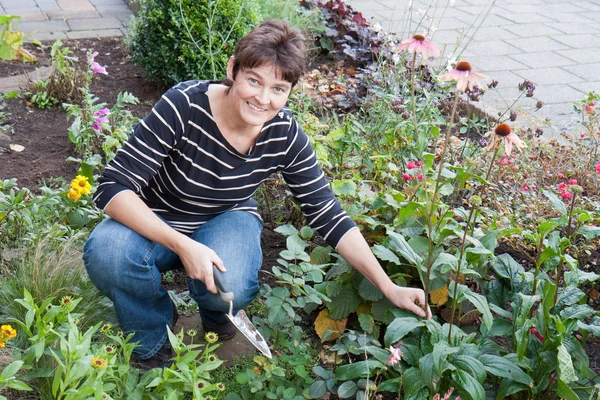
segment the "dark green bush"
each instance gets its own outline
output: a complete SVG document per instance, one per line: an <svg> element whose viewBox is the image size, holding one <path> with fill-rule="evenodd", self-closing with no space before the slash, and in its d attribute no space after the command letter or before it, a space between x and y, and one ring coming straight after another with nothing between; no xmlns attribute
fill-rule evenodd
<svg viewBox="0 0 600 400"><path fill-rule="evenodd" d="M145 70L148 78L153 81L170 84L191 79L221 79L225 77L227 61L238 41L247 33L258 24L259 19L256 4L251 0L142 0L139 13L129 30L128 42L132 59Z"/></svg>

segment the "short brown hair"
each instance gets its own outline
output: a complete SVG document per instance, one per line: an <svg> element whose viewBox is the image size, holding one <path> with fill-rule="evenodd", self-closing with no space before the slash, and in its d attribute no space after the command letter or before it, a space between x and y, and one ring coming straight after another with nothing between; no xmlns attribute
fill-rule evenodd
<svg viewBox="0 0 600 400"><path fill-rule="evenodd" d="M294 87L304 73L306 67L307 53L304 37L299 30L291 26L285 21L274 21L270 20L264 22L241 39L237 45L234 52L233 79L235 79L239 71L258 67L269 64L281 73L283 80L290 82ZM226 78L222 83L230 87L234 82Z"/></svg>

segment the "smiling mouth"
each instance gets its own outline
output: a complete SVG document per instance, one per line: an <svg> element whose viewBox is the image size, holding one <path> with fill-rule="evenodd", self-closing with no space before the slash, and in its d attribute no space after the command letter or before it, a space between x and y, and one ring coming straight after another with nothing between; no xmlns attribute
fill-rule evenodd
<svg viewBox="0 0 600 400"><path fill-rule="evenodd" d="M259 112L265 112L266 110L267 109L260 108L254 105L249 102L247 102L247 103L251 109L252 109Z"/></svg>

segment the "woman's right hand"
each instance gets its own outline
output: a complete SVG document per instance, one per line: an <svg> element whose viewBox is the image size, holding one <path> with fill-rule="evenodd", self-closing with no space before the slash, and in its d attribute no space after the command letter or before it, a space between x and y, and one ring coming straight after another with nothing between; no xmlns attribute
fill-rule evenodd
<svg viewBox="0 0 600 400"><path fill-rule="evenodd" d="M213 264L222 272L226 271L223 262L213 250L206 246L190 238L186 237L177 252L189 277L204 282L208 290L216 295L218 292L214 282L213 271Z"/></svg>

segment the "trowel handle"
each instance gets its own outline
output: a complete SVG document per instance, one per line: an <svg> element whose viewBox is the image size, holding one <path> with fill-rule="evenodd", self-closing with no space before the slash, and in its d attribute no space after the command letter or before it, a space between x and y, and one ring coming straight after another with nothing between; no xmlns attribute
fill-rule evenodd
<svg viewBox="0 0 600 400"><path fill-rule="evenodd" d="M234 294L229 288L226 282L223 277L223 273L213 264L213 273L214 281L219 293L219 298L224 302L228 303L233 302L234 298Z"/></svg>

